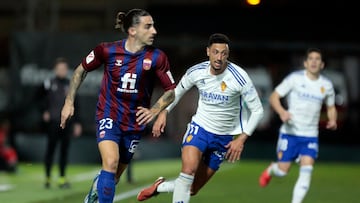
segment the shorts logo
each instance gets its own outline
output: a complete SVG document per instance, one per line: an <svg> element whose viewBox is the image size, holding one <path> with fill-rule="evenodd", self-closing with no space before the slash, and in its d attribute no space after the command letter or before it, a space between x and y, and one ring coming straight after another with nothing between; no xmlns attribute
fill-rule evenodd
<svg viewBox="0 0 360 203"><path fill-rule="evenodd" d="M281 151L279 151L277 155L278 157L278 159L282 159L283 155L283 152Z"/></svg>
<svg viewBox="0 0 360 203"><path fill-rule="evenodd" d="M100 138L104 138L106 133L107 132L103 130L103 131L100 132L99 135Z"/></svg>
<svg viewBox="0 0 360 203"><path fill-rule="evenodd" d="M187 136L186 141L188 143L192 140L193 136L193 134L192 136L191 134Z"/></svg>
<svg viewBox="0 0 360 203"><path fill-rule="evenodd" d="M151 67L152 61L149 59L147 58L143 60L143 69L145 70L149 70Z"/></svg>
<svg viewBox="0 0 360 203"><path fill-rule="evenodd" d="M130 146L128 150L130 153L135 153L137 147L140 142L139 140L132 140Z"/></svg>

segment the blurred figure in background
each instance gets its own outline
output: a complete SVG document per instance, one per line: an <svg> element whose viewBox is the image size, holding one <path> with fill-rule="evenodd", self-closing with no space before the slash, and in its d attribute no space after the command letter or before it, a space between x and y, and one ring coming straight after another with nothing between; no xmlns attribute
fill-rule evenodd
<svg viewBox="0 0 360 203"><path fill-rule="evenodd" d="M279 116L283 123L281 126L277 146L277 162L272 163L264 170L259 179L259 183L261 187L266 187L273 176L280 177L284 177L289 172L292 161L298 160L300 164L299 176L293 190L292 203L301 203L303 200L310 186L312 172L314 163L318 155L318 147L319 143L318 136L319 132L318 128L321 109L324 101L327 107L327 112L328 120L326 128L332 130L337 130L337 111L335 107L335 94L332 82L327 78L319 74L324 67L323 57L321 50L314 48L308 49L303 63L305 70L299 70L290 74L278 85L270 96L270 103L274 110ZM287 96L287 108L284 107L280 99Z"/></svg>
<svg viewBox="0 0 360 203"><path fill-rule="evenodd" d="M13 173L17 171L18 156L16 150L8 145L8 139L7 141L9 130L10 132L11 125L8 119L6 118L0 118L0 170L2 170Z"/></svg>
<svg viewBox="0 0 360 203"><path fill-rule="evenodd" d="M57 58L54 65L53 70L55 75L53 78L45 80L42 89L42 97L44 98L43 115L43 119L47 134L47 143L44 162L45 166L45 176L46 174L45 188L50 188L51 184L51 172L58 144L60 144L59 165L59 173L58 186L61 188L69 188L70 184L66 178L66 170L68 162L68 156L71 138L72 135L76 137L80 136L82 132L82 127L77 117L74 117L71 121L72 123L62 130L59 125L62 106L66 95L68 92L70 80L67 78L69 66L65 58Z"/></svg>

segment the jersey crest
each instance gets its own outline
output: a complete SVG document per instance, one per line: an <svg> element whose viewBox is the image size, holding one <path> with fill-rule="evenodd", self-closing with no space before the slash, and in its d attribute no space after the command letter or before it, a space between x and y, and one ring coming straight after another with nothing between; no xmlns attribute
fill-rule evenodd
<svg viewBox="0 0 360 203"><path fill-rule="evenodd" d="M151 68L152 60L148 58L147 58L143 60L143 69L145 70L149 70Z"/></svg>
<svg viewBox="0 0 360 203"><path fill-rule="evenodd" d="M226 83L223 81L222 80L221 87L221 91L224 92L227 87Z"/></svg>

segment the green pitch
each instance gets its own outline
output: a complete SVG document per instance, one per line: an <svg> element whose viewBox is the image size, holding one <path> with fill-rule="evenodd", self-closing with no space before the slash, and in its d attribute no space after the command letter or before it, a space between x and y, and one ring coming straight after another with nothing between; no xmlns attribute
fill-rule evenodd
<svg viewBox="0 0 360 203"><path fill-rule="evenodd" d="M220 170L198 194L197 196L192 197L191 202L202 203L258 203L265 202L269 203L290 202L292 190L296 180L298 172L298 166L294 164L288 176L281 179L274 178L267 188L260 188L258 185L258 176L269 163L269 161L248 160L243 160L235 164L224 163ZM44 170L41 164L20 163L18 174L11 175L0 171L0 203L58 203L62 202L71 203L81 203L91 184L93 177L99 169L100 165L69 165L68 172L71 185L71 189L58 189L55 176L51 189L44 189ZM312 184L304 203L337 203L341 202L352 203L359 202L360 174L360 163L336 163L330 162L324 163L319 161L315 166L312 180ZM116 189L116 196L114 202L119 202L136 203L136 194L142 188L150 184L159 176L163 176L171 180L176 177L180 168L180 160L135 161L133 166L134 184L127 184L125 180L121 180ZM145 202L154 203L171 202L172 193L163 193ZM54 174L57 175L57 168L54 168Z"/></svg>

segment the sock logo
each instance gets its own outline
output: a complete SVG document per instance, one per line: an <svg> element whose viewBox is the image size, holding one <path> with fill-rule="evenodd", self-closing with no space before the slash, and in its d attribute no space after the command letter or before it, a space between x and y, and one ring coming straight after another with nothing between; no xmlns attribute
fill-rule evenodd
<svg viewBox="0 0 360 203"><path fill-rule="evenodd" d="M112 193L112 188L108 187L104 187L103 194L106 195L111 195Z"/></svg>

